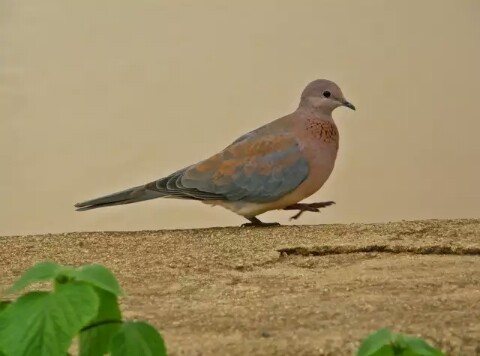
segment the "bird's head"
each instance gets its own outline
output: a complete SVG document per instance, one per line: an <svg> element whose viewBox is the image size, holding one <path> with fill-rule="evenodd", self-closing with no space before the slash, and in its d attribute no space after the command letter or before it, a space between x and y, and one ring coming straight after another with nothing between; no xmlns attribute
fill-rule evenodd
<svg viewBox="0 0 480 356"><path fill-rule="evenodd" d="M346 100L340 88L334 82L324 79L319 79L308 84L302 92L300 104L300 108L314 109L316 111L321 111L322 113L329 114L336 108L340 106L345 106L355 111L355 106Z"/></svg>

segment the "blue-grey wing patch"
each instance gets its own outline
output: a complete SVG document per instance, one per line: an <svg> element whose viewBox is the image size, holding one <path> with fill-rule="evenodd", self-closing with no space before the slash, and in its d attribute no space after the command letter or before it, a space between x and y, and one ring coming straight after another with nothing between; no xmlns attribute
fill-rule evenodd
<svg viewBox="0 0 480 356"><path fill-rule="evenodd" d="M200 199L203 193L206 199L214 199L221 196L223 200L237 201L264 202L275 201L298 187L308 176L309 166L301 151L295 138L290 135L284 134L248 138L233 144L220 153L208 159L179 172L179 177L176 181L176 186L188 190L193 189Z"/></svg>

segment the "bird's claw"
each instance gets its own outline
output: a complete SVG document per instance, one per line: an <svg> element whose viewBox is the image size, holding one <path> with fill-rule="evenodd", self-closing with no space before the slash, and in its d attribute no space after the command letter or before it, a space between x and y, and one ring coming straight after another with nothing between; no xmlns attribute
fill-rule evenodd
<svg viewBox="0 0 480 356"><path fill-rule="evenodd" d="M327 201L329 202L322 202L306 204L307 203L299 203L288 206L283 209L286 210L298 210L300 211L289 219L291 220L297 220L303 213L307 211L312 212L320 212L320 208L322 208L330 206L336 203L332 201Z"/></svg>

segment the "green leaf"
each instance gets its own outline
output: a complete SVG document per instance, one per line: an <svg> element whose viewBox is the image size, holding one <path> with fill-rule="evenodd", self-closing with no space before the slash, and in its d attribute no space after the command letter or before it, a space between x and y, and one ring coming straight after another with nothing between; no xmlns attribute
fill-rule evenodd
<svg viewBox="0 0 480 356"><path fill-rule="evenodd" d="M141 356L166 356L166 348L162 337L153 326L141 321L134 322L125 322L117 335L113 338L111 346L111 356L128 356L132 355Z"/></svg>
<svg viewBox="0 0 480 356"><path fill-rule="evenodd" d="M75 277L78 281L82 281L90 283L94 286L109 292L113 294L118 296L123 294L123 293L114 274L104 266L96 264L92 264L80 268L76 270Z"/></svg>
<svg viewBox="0 0 480 356"><path fill-rule="evenodd" d="M30 292L20 297L0 315L0 347L8 356L65 356L73 338L85 324L89 322L97 313L99 301L97 296L92 287L84 283L70 283L60 286L53 292Z"/></svg>
<svg viewBox="0 0 480 356"><path fill-rule="evenodd" d="M76 271L75 268L68 266L63 266L57 273L55 277L55 281L56 285L61 284L69 283L70 282L74 279Z"/></svg>
<svg viewBox="0 0 480 356"><path fill-rule="evenodd" d="M391 345L392 340L393 336L390 330L386 329L381 329L371 334L361 343L360 347L357 352L357 356L387 356L394 355Z"/></svg>
<svg viewBox="0 0 480 356"><path fill-rule="evenodd" d="M117 334L122 325L121 324L121 314L116 295L98 288L94 288L99 298L100 303L97 315L86 327L86 331L81 331L79 337L79 342L80 356L101 356L109 352L110 343L114 335ZM101 325L102 322L110 322L106 324ZM118 323L114 323L114 321L119 321Z"/></svg>
<svg viewBox="0 0 480 356"><path fill-rule="evenodd" d="M45 281L54 278L59 270L61 270L62 267L56 263L47 261L38 263L26 271L16 283L10 288L5 292L10 293L14 293L18 292L29 285L36 282Z"/></svg>
<svg viewBox="0 0 480 356"><path fill-rule="evenodd" d="M12 301L1 301L0 304L0 313L5 309L11 304L12 304Z"/></svg>
<svg viewBox="0 0 480 356"><path fill-rule="evenodd" d="M405 356L441 356L445 355L442 352L428 344L427 342L420 338L405 336L400 336L401 339L404 345L406 345L406 349L403 354Z"/></svg>

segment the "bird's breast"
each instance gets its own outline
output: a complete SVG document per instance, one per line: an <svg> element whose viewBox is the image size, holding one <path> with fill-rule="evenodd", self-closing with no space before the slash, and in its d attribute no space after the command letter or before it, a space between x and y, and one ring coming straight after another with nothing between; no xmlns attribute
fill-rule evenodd
<svg viewBox="0 0 480 356"><path fill-rule="evenodd" d="M301 135L302 145L303 152L311 164L323 166L324 171L325 170L333 169L333 165L336 159L339 146L339 132L334 122L332 121L314 119L310 119L305 121Z"/></svg>
<svg viewBox="0 0 480 356"><path fill-rule="evenodd" d="M332 145L338 149L339 139L339 133L337 127L333 121L327 121L312 119L306 121L305 126L305 133L307 137L316 141L322 145Z"/></svg>

